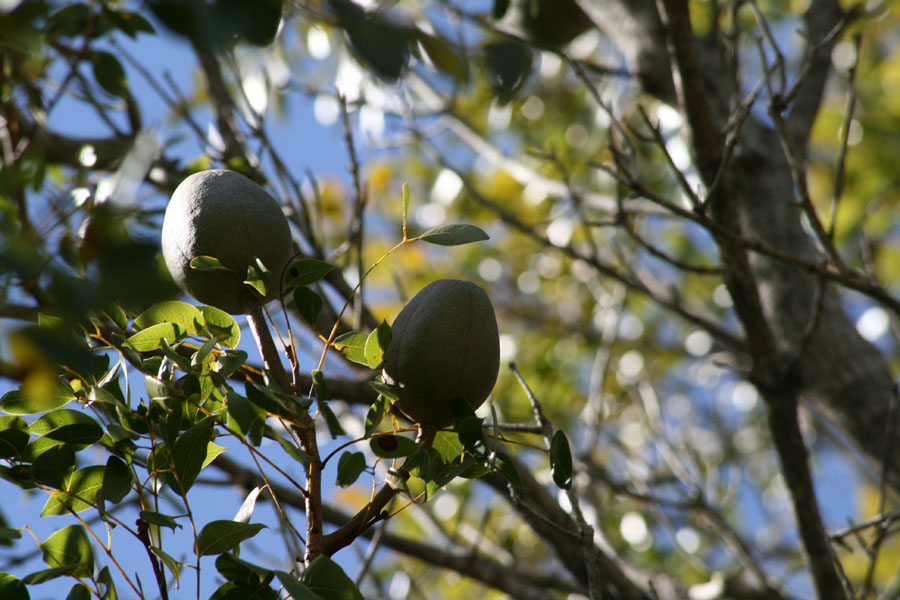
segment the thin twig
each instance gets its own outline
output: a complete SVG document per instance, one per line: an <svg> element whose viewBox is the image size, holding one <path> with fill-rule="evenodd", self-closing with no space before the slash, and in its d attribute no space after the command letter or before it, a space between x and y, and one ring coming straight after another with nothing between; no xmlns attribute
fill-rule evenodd
<svg viewBox="0 0 900 600"><path fill-rule="evenodd" d="M589 597L593 600L598 600L605 596L604 591L606 584L605 577L601 565L600 552L594 543L594 528L588 524L580 507L580 500L575 492L573 483L565 492L571 506L571 512L577 531L579 541L584 553L585 564L588 574ZM527 396L532 407L535 422L541 427L547 448L550 448L554 432L552 423L545 417L540 403L516 367L515 363L509 363L509 367Z"/></svg>

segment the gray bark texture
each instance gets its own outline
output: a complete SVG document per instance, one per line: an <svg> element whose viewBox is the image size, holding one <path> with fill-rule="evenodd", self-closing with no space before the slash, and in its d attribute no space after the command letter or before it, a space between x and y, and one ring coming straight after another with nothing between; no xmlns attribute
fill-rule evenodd
<svg viewBox="0 0 900 600"><path fill-rule="evenodd" d="M777 366L782 375L768 384L797 386L798 397L844 436L893 488L900 492L900 447L892 443L897 417L897 392L882 354L860 335L841 305L840 286L809 270L766 253L745 250L746 261L728 261L722 248L726 277L751 283L762 311L762 320L741 319L753 363ZM805 20L809 44L804 66L787 79L800 79L800 83L778 112L786 125L780 135L772 124L749 117L743 122L727 165L727 174L718 190L733 211L710 211L711 218L727 229L749 249L758 245L801 261L829 267L832 262L803 224L798 192L809 133L818 111L830 69L830 51L841 36L833 34L847 16L834 0L812 1ZM655 0L578 0L578 4L620 50L641 83L643 91L685 112L694 157L705 183L709 186L724 156L725 125L739 97L727 67L721 40L698 40L695 46L704 86L679 89L667 41L667 29ZM684 97L701 95L710 112L702 118L714 131L699 131ZM771 346L750 343L756 334L771 339ZM774 356L759 356L763 352L774 352Z"/></svg>

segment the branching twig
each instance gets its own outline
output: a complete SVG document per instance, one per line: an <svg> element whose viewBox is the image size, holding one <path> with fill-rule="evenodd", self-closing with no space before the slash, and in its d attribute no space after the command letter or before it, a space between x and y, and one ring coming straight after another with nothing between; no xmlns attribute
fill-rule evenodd
<svg viewBox="0 0 900 600"><path fill-rule="evenodd" d="M386 517L382 512L387 503L398 494L400 490L386 484L373 496L370 502L355 515L335 531L325 536L323 542L323 553L329 556L349 544L372 524ZM422 449L429 449L434 441L437 430L434 426L421 424L416 441ZM405 470L411 458L407 458L399 469L401 475Z"/></svg>

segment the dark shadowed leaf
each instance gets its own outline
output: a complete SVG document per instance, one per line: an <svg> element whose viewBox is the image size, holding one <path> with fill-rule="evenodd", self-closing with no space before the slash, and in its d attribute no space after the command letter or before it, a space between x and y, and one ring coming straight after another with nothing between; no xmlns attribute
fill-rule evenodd
<svg viewBox="0 0 900 600"><path fill-rule="evenodd" d="M506 13L510 5L510 0L494 0L492 11L492 17L498 20L502 18Z"/></svg>
<svg viewBox="0 0 900 600"><path fill-rule="evenodd" d="M208 447L213 435L213 420L208 418L193 426L183 433L176 441L173 448L173 461L176 475L169 484L180 493L185 494L195 482L207 459Z"/></svg>
<svg viewBox="0 0 900 600"><path fill-rule="evenodd" d="M37 481L52 488L65 489L67 479L74 468L76 459L74 451L70 447L64 446L55 446L37 456L32 464L31 475Z"/></svg>
<svg viewBox="0 0 900 600"><path fill-rule="evenodd" d="M16 416L0 416L0 458L14 458L20 455L28 445L30 438L28 423L20 417Z"/></svg>
<svg viewBox="0 0 900 600"><path fill-rule="evenodd" d="M94 77L103 89L111 95L124 98L129 95L128 85L126 75L124 69L118 59L113 54L106 52L93 52L91 56Z"/></svg>
<svg viewBox="0 0 900 600"><path fill-rule="evenodd" d="M524 84L530 74L533 60L533 52L528 46L517 41L503 40L486 44L482 48L487 69L489 82L498 100L503 104L513 99Z"/></svg>
<svg viewBox="0 0 900 600"><path fill-rule="evenodd" d="M317 293L306 287L301 286L295 289L293 295L294 303L297 310L306 323L315 329L316 321L323 305L323 299Z"/></svg>
<svg viewBox="0 0 900 600"><path fill-rule="evenodd" d="M365 470L366 466L365 457L362 452L355 452L345 451L340 458L338 464L336 484L345 488L355 483L361 473Z"/></svg>
<svg viewBox="0 0 900 600"><path fill-rule="evenodd" d="M350 0L330 0L330 4L336 15L339 23L346 33L354 53L359 61L369 67L378 75L390 81L398 79L408 64L412 32L410 28L388 22L385 18L376 11L367 11Z"/></svg>
<svg viewBox="0 0 900 600"><path fill-rule="evenodd" d="M551 472L554 483L561 489L570 489L572 484L573 470L573 463L569 443L565 433L561 430L557 430L554 434L551 440L550 453Z"/></svg>
<svg viewBox="0 0 900 600"><path fill-rule="evenodd" d="M182 527L173 517L158 512L148 511L140 511L139 515L141 519L148 523L162 527L167 527L174 531L178 528Z"/></svg>
<svg viewBox="0 0 900 600"><path fill-rule="evenodd" d="M336 267L326 262L315 259L306 258L302 258L292 262L287 268L286 283L286 289L309 285L319 281L329 272Z"/></svg>
<svg viewBox="0 0 900 600"><path fill-rule="evenodd" d="M120 502L131 490L133 481L131 472L127 464L119 458L115 456L110 456L107 461L106 468L103 474L101 491L103 499L114 504Z"/></svg>
<svg viewBox="0 0 900 600"><path fill-rule="evenodd" d="M507 454L498 451L495 456L494 468L506 481L516 487L520 488L524 487L521 478L513 461Z"/></svg>

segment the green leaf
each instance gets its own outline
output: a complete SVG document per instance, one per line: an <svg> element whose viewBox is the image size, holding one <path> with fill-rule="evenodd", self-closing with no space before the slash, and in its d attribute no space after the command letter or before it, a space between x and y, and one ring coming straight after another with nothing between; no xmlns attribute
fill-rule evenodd
<svg viewBox="0 0 900 600"><path fill-rule="evenodd" d="M133 39L141 32L150 33L155 33L153 26L143 17L139 14L134 12L123 10L114 10L105 5L101 6L104 16L112 25Z"/></svg>
<svg viewBox="0 0 900 600"><path fill-rule="evenodd" d="M167 358L180 369L185 372L191 372L191 367L190 362L187 358L182 356L177 353L176 348L171 345L166 338L160 339L160 349L164 356Z"/></svg>
<svg viewBox="0 0 900 600"><path fill-rule="evenodd" d="M14 545L14 540L21 539L22 537L22 532L18 529L5 526L5 520L0 520L0 542L0 546L10 546ZM0 589L2 589L3 574L0 572Z"/></svg>
<svg viewBox="0 0 900 600"><path fill-rule="evenodd" d="M47 501L40 516L54 516L65 515L71 512L80 512L92 507L96 506L98 494L102 488L105 466L93 465L75 471L68 478L66 489L55 492Z"/></svg>
<svg viewBox="0 0 900 600"><path fill-rule="evenodd" d="M375 455L382 458L393 458L411 456L417 452L419 448L415 441L409 438L397 435L389 434L372 437L369 441L370 447Z"/></svg>
<svg viewBox="0 0 900 600"><path fill-rule="evenodd" d="M489 236L481 229L475 226L468 224L451 224L430 229L416 238L434 244L444 246L457 246L489 239Z"/></svg>
<svg viewBox="0 0 900 600"><path fill-rule="evenodd" d="M377 369L383 363L383 355L391 339L392 334L391 329L385 320L378 327L367 336L366 342L363 350L366 363L365 364L373 369Z"/></svg>
<svg viewBox="0 0 900 600"><path fill-rule="evenodd" d="M368 339L368 334L358 331L352 331L344 334L335 339L332 343L333 347L341 351L348 360L358 364L367 365L365 355L365 346Z"/></svg>
<svg viewBox="0 0 900 600"><path fill-rule="evenodd" d="M9 458L17 458L25 449L28 445L30 438L29 427L26 421L20 417L16 416L0 416L0 459Z"/></svg>
<svg viewBox="0 0 900 600"><path fill-rule="evenodd" d="M105 312L109 319L122 331L127 330L128 324L128 318L126 312L119 306L114 304L109 306Z"/></svg>
<svg viewBox="0 0 900 600"><path fill-rule="evenodd" d="M300 286L307 286L319 281L329 272L335 268L335 266L320 260L308 258L302 258L292 262L287 269L287 277L286 290Z"/></svg>
<svg viewBox="0 0 900 600"><path fill-rule="evenodd" d="M276 569L275 573L281 584L293 600L323 600L321 596L314 594L307 585L289 573Z"/></svg>
<svg viewBox="0 0 900 600"><path fill-rule="evenodd" d="M103 475L101 491L102 498L107 501L114 504L118 503L128 495L132 488L133 482L132 473L125 462L115 456L110 456L107 460L106 467Z"/></svg>
<svg viewBox="0 0 900 600"><path fill-rule="evenodd" d="M28 585L35 585L43 583L59 577L71 575L78 576L74 574L81 571L86 567L80 563L76 563L58 567L56 567L35 572L23 577L22 582Z"/></svg>
<svg viewBox="0 0 900 600"><path fill-rule="evenodd" d="M428 57L437 69L450 76L461 84L467 83L469 79L468 63L448 40L437 34L430 34L419 30L417 34L418 40Z"/></svg>
<svg viewBox="0 0 900 600"><path fill-rule="evenodd" d="M52 568L63 567L75 567L71 574L76 577L90 577L93 573L94 557L92 547L87 533L81 525L70 525L56 532L40 545L43 552L43 561Z"/></svg>
<svg viewBox="0 0 900 600"><path fill-rule="evenodd" d="M164 401L170 397L172 393L169 387L165 382L158 380L155 376L149 375L144 376L145 389L147 390L149 401Z"/></svg>
<svg viewBox="0 0 900 600"><path fill-rule="evenodd" d="M386 403L385 396L381 394L379 395L370 407L367 413L365 424L365 434L367 437L372 435L380 424L386 412Z"/></svg>
<svg viewBox="0 0 900 600"><path fill-rule="evenodd" d="M47 413L30 426L31 433L66 443L76 447L86 447L98 441L104 433L103 428L90 416L83 412L70 409L62 408Z"/></svg>
<svg viewBox="0 0 900 600"><path fill-rule="evenodd" d="M371 387L392 404L399 401L399 394L398 396L399 388L395 385L390 385L378 380L373 380L369 382Z"/></svg>
<svg viewBox="0 0 900 600"><path fill-rule="evenodd" d="M272 430L271 428L267 428L267 437L278 442L289 456L304 466L309 466L312 460L311 456L300 449L291 441L286 439Z"/></svg>
<svg viewBox="0 0 900 600"><path fill-rule="evenodd" d="M240 327L232 316L224 311L213 306L201 305L196 308L203 314L203 321L209 334L221 344L229 348L235 348L238 344L241 338Z"/></svg>
<svg viewBox="0 0 900 600"><path fill-rule="evenodd" d="M330 600L365 600L355 584L346 574L339 565L325 555L319 555L302 574L301 579L313 592L322 598L326 598Z"/></svg>
<svg viewBox="0 0 900 600"><path fill-rule="evenodd" d="M259 258L255 258L249 265L244 283L254 289L260 296L265 297L267 294L266 286L269 279L270 272L265 266Z"/></svg>
<svg viewBox="0 0 900 600"><path fill-rule="evenodd" d="M335 439L346 434L337 417L332 410L327 402L318 402L317 405L319 410L326 422L326 424L333 439Z"/></svg>
<svg viewBox="0 0 900 600"><path fill-rule="evenodd" d="M93 52L90 59L92 64L94 77L103 89L111 95L123 98L129 97L128 83L124 69L116 56L107 52Z"/></svg>
<svg viewBox="0 0 900 600"><path fill-rule="evenodd" d="M136 333L127 339L130 346L139 352L147 352L160 348L163 341L174 341L182 337L187 333L184 328L177 324L173 323L162 323L153 325Z"/></svg>
<svg viewBox="0 0 900 600"><path fill-rule="evenodd" d="M215 520L205 525L198 534L196 550L199 556L221 554L236 548L241 542L254 536L266 526L258 523L243 523L230 520Z"/></svg>
<svg viewBox="0 0 900 600"><path fill-rule="evenodd" d="M186 333L194 335L200 333L200 328L203 318L201 311L193 305L180 301L168 301L157 304L148 309L135 318L133 323L135 330L141 330L157 324L172 323L179 325Z"/></svg>
<svg viewBox="0 0 900 600"><path fill-rule="evenodd" d="M200 271L224 271L233 272L218 259L211 256L200 255L191 259L189 264L192 269Z"/></svg>
<svg viewBox="0 0 900 600"><path fill-rule="evenodd" d="M183 496L193 485L207 460L208 452L208 447L214 433L212 418L207 418L191 427L178 438L173 446L172 455L175 473L170 485Z"/></svg>
<svg viewBox="0 0 900 600"><path fill-rule="evenodd" d="M455 432L445 431L438 431L434 441L432 447L447 464L457 459L463 452L464 448L460 441L458 436Z"/></svg>
<svg viewBox="0 0 900 600"><path fill-rule="evenodd" d="M218 455L228 450L226 448L211 441L207 446L207 452L206 457L203 463L202 468L204 468L210 464Z"/></svg>
<svg viewBox="0 0 900 600"><path fill-rule="evenodd" d="M81 583L75 583L66 596L66 600L90 600L92 596L89 588L85 585Z"/></svg>
<svg viewBox="0 0 900 600"><path fill-rule="evenodd" d="M150 546L150 551L158 558L159 558L176 579L176 587L180 579L180 563L171 556L156 546Z"/></svg>
<svg viewBox="0 0 900 600"><path fill-rule="evenodd" d="M345 451L340 457L338 464L336 484L344 488L346 488L355 483L361 473L365 470L366 466L365 455L361 452L355 452Z"/></svg>
<svg viewBox="0 0 900 600"><path fill-rule="evenodd" d="M258 584L269 575L270 571L261 567L226 553L219 556L215 561L216 569L226 580L242 586Z"/></svg>
<svg viewBox="0 0 900 600"><path fill-rule="evenodd" d="M100 571L97 580L101 584L101 589L105 588L105 592L103 593L102 600L118 600L118 597L114 581L110 571L109 566L104 566Z"/></svg>
<svg viewBox="0 0 900 600"><path fill-rule="evenodd" d="M290 408L282 399L266 387L251 381L245 385L245 390L247 394L247 400L252 404L271 414L283 416L290 416L291 412Z"/></svg>
<svg viewBox="0 0 900 600"><path fill-rule="evenodd" d="M561 489L571 490L573 474L573 463L569 443L565 433L561 430L557 430L552 437L550 447L550 456L551 472L554 483Z"/></svg>
<svg viewBox="0 0 900 600"><path fill-rule="evenodd" d="M50 16L44 26L44 31L46 35L50 37L77 36L86 34L88 22L92 18L93 14L90 8L87 4L77 3L65 7Z"/></svg>
<svg viewBox="0 0 900 600"><path fill-rule="evenodd" d="M242 436L247 436L252 445L259 446L265 426L265 412L259 407L230 389L226 397L226 425L228 429Z"/></svg>
<svg viewBox="0 0 900 600"><path fill-rule="evenodd" d="M248 358L247 352L239 349L233 349L225 352L217 356L217 363L219 367L218 373L223 377L228 378L238 369L245 364Z"/></svg>
<svg viewBox="0 0 900 600"><path fill-rule="evenodd" d="M27 415L50 411L63 406L75 399L75 394L71 389L64 385L57 383L44 393L36 390L14 390L7 393L0 399L0 409L11 415Z"/></svg>
<svg viewBox="0 0 900 600"><path fill-rule="evenodd" d="M139 517L144 521L157 526L170 528L173 532L178 528L182 527L173 517L158 512L148 511L139 511Z"/></svg>
<svg viewBox="0 0 900 600"><path fill-rule="evenodd" d="M323 305L323 300L320 295L308 288L300 286L295 289L293 295L294 304L298 312L305 322L315 329L317 319Z"/></svg>

